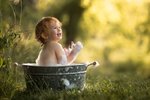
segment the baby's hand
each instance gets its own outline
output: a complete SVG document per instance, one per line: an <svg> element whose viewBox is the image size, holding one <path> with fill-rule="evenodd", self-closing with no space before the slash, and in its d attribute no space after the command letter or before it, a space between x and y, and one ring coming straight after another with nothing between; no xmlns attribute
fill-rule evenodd
<svg viewBox="0 0 150 100"><path fill-rule="evenodd" d="M64 48L65 54L68 56L71 52L73 49L75 45L73 41L72 40L71 45L70 44L68 48Z"/></svg>
<svg viewBox="0 0 150 100"><path fill-rule="evenodd" d="M82 43L79 41L76 43L75 44L72 40L70 47L69 45L69 48L64 48L64 50L67 56L72 52L72 53L76 55L83 47Z"/></svg>
<svg viewBox="0 0 150 100"><path fill-rule="evenodd" d="M67 57L70 53L71 51L71 49L70 48L64 48L64 50Z"/></svg>
<svg viewBox="0 0 150 100"><path fill-rule="evenodd" d="M75 56L83 47L82 43L79 41L75 44L74 45L72 49L72 52Z"/></svg>
<svg viewBox="0 0 150 100"><path fill-rule="evenodd" d="M83 47L82 43L79 41L75 44L74 49L75 51L79 52Z"/></svg>
<svg viewBox="0 0 150 100"><path fill-rule="evenodd" d="M76 58L79 52L83 47L82 43L78 41L77 43L71 42L71 44L68 49L64 49L64 51L65 51L68 58L67 58L69 65L70 63L71 65L72 61L73 63Z"/></svg>

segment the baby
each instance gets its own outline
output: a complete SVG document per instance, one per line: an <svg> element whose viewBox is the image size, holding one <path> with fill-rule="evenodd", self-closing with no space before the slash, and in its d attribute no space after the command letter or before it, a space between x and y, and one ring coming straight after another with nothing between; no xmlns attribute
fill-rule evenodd
<svg viewBox="0 0 150 100"><path fill-rule="evenodd" d="M45 17L41 19L36 26L35 31L36 38L43 46L43 47L39 54L37 59L36 60L36 64L41 65L47 66L52 65L63 64L61 65L69 64L73 63L77 56L79 52L83 47L82 43L80 42L75 43L75 44L72 42L70 47L67 49L68 48L63 48L61 44L59 42L62 38L62 34L61 23L57 18L53 17Z"/></svg>

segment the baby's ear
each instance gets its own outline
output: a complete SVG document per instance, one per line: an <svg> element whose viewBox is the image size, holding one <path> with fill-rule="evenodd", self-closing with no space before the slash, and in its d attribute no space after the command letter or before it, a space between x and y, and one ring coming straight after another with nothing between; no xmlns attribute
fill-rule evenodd
<svg viewBox="0 0 150 100"><path fill-rule="evenodd" d="M41 37L44 39L48 39L48 35L47 37L43 32L41 35Z"/></svg>

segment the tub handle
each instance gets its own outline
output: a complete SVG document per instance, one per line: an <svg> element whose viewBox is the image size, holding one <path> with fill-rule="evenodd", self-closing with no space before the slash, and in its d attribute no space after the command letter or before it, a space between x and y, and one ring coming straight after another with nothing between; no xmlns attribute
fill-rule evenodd
<svg viewBox="0 0 150 100"><path fill-rule="evenodd" d="M22 65L17 62L16 62L13 64L17 67L21 67Z"/></svg>
<svg viewBox="0 0 150 100"><path fill-rule="evenodd" d="M97 67L98 66L100 65L99 62L95 61L93 62L92 62L86 65L87 67L92 65L93 66Z"/></svg>

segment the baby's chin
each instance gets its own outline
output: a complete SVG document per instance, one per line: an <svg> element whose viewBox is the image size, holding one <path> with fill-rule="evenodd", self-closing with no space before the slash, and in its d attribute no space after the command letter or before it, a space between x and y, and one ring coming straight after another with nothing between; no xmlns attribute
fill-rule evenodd
<svg viewBox="0 0 150 100"><path fill-rule="evenodd" d="M59 39L60 41L62 38L62 36L58 37Z"/></svg>
<svg viewBox="0 0 150 100"><path fill-rule="evenodd" d="M56 40L57 42L61 40L62 38L63 37L58 37Z"/></svg>

